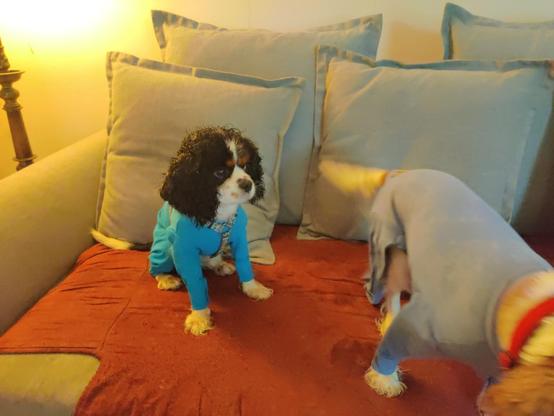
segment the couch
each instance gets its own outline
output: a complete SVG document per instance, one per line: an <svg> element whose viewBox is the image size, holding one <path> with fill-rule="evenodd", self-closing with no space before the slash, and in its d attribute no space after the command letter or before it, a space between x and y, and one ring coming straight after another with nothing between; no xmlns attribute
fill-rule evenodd
<svg viewBox="0 0 554 416"><path fill-rule="evenodd" d="M294 226L277 226L272 241L279 260L274 266L256 266L256 273L277 290L273 299L262 305L243 298L232 280L209 276L217 329L199 339L184 334L181 326L185 315L185 293L158 292L152 278L146 274L146 252L110 250L92 241L89 231L94 224L97 186L106 140L105 133L99 132L0 182L0 194L6 203L0 215L0 247L3 253L0 283L0 414L9 415L118 414L343 414L380 414L388 410L396 414L471 414L481 382L468 367L450 361L408 362L405 367L410 387L404 399L391 401L372 394L362 379L380 335L372 323L380 314L365 298L360 277L367 267L367 244L330 240L296 241ZM530 238L531 244L550 261L554 260L554 240L550 237ZM153 362L147 363L143 352L121 350L130 341L146 348ZM102 367L102 355L113 364Z"/></svg>
<svg viewBox="0 0 554 416"><path fill-rule="evenodd" d="M545 140L552 102L552 81L543 82L548 64L523 61L502 65L494 61L450 61L416 65L374 60L382 22L380 14L306 32L285 37L261 31L287 58L291 47L305 61L279 59L283 73L274 73L276 59L259 60L267 66L257 76L272 78L300 76L283 81L267 81L226 72L244 73L253 66L237 59L208 60L243 50L251 35L227 30L156 10L152 14L158 40L167 60L173 50L174 64L149 61L115 52L108 61L148 67L153 70L219 81L229 78L236 83L299 88L307 78L304 94L289 134L302 141L285 140L281 168L281 202L272 206L271 220L261 236L271 235L271 249L255 267L256 277L276 290L273 298L260 304L243 297L234 279L208 275L216 328L203 338L186 335L182 327L188 304L185 291L160 292L148 271L147 251L115 251L93 241L89 231L100 223L99 183L105 186L106 131L100 131L0 181L0 404L0 415L150 415L183 414L214 415L475 414L475 399L483 382L464 364L447 361L409 361L403 365L409 389L401 399L391 400L376 396L362 380L380 336L372 322L380 318L379 310L368 302L361 277L368 268L367 228L348 201L333 193L317 174L317 157L383 165L387 168L428 166L438 169L453 170L509 220L520 205L532 222L540 214L547 219L535 229L554 225L547 209L551 206L552 136ZM554 262L554 239L551 234L526 236L528 243L549 261ZM187 36L208 46L190 51L169 48L166 36L185 30ZM117 124L137 102L133 96L128 106L111 105L110 140L117 136ZM468 19L467 13L453 5L446 6L443 40L458 40L448 23L457 13ZM278 150L293 113L283 110L277 144L270 142ZM528 114L535 118L529 141L516 129L528 126L516 118ZM253 42L250 60L268 52L264 42ZM159 129L138 108L137 119L158 133ZM162 118L160 124L178 139L182 131ZM380 140L380 148L367 146L367 130ZM362 97L373 118L352 104ZM141 99L149 103L156 88L144 88ZM272 154L276 186L280 154ZM142 217L128 216L150 233ZM348 42L346 50L323 44ZM381 84L363 78L378 73ZM334 71L333 82L325 82L328 71ZM171 148L158 159L165 164ZM227 36L239 45L229 49ZM260 121L248 113L245 122ZM108 79L118 75L109 66ZM220 112L228 118L233 108ZM131 96L124 84L122 96ZM470 106L464 93L475 100ZM200 51L219 51L199 56ZM529 180L531 192L525 193Z"/></svg>
<svg viewBox="0 0 554 416"><path fill-rule="evenodd" d="M10 201L2 204L0 243L4 252L0 282L0 334L10 327L50 289L62 280L73 266L79 254L93 243L89 230L94 224L96 199L101 161L104 155L106 139L105 133L97 133L57 153L30 167L0 181L0 192L3 201ZM1 355L0 360L0 372L3 379L0 396L2 414L71 414L73 406L85 386L98 367L98 359L87 356L45 354L40 356L13 356ZM27 384L32 378L34 386ZM75 201L79 201L77 211ZM33 252L32 257L25 253Z"/></svg>

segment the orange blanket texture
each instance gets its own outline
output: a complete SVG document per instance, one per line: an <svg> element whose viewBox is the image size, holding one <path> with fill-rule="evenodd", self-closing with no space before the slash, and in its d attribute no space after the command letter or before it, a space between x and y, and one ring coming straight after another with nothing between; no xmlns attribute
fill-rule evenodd
<svg viewBox="0 0 554 416"><path fill-rule="evenodd" d="M255 266L257 278L275 289L274 297L265 302L254 302L239 292L237 278L208 275L211 303L216 326L207 336L196 337L183 333L183 322L190 305L185 291L171 292L159 291L147 268L147 252L114 251L97 244L83 253L71 274L37 303L0 340L0 352L77 352L91 354L101 359L101 365L80 399L76 415L222 415L264 416L303 415L443 415L475 415L474 401L483 383L465 365L447 361L409 361L403 365L408 391L401 398L387 399L377 396L362 380L380 338L374 323L380 312L366 300L361 278L367 268L368 252L366 244L335 241L296 241L294 227L276 227L273 240L278 262L273 266ZM536 240L534 246L542 254L554 260L554 242Z"/></svg>

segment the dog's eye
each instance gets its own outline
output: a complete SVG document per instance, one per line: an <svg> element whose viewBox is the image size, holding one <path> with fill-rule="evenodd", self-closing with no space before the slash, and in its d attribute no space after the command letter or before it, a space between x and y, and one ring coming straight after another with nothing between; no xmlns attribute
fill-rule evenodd
<svg viewBox="0 0 554 416"><path fill-rule="evenodd" d="M242 153L244 154L239 155L237 163L239 166L239 167L243 168L247 165L250 160L250 156L248 153L244 152Z"/></svg>
<svg viewBox="0 0 554 416"><path fill-rule="evenodd" d="M227 174L227 170L225 169L219 169L214 172L214 176L218 179L222 180L225 179L225 178Z"/></svg>

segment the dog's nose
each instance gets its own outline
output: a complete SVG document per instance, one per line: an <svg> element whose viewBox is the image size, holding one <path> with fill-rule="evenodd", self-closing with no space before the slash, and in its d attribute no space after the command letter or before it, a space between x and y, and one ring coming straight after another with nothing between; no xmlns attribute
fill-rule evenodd
<svg viewBox="0 0 554 416"><path fill-rule="evenodd" d="M253 184L251 180L245 178L242 178L238 179L238 187L247 193L251 191Z"/></svg>

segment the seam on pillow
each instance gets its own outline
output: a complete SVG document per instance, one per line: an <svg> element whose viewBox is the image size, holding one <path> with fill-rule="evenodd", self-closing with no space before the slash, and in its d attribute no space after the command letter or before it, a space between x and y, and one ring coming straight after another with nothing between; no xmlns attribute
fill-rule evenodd
<svg viewBox="0 0 554 416"><path fill-rule="evenodd" d="M443 59L452 59L453 53L452 47L453 45L451 29L453 16L457 15L461 8L453 3L446 3L444 8L443 17L441 25L441 34L443 46Z"/></svg>
<svg viewBox="0 0 554 416"><path fill-rule="evenodd" d="M310 201L312 200L314 184L318 177L319 156L321 148L321 126L323 119L323 106L325 101L327 76L329 64L333 58L339 58L359 63L363 63L371 67L375 67L375 60L370 57L356 53L355 52L328 45L320 45L316 47L316 76L314 84L313 142L312 153L311 153L303 202L303 209L301 223L297 233L297 238L308 239L327 239L331 237L325 235L320 232L315 232L311 230L313 205Z"/></svg>
<svg viewBox="0 0 554 416"><path fill-rule="evenodd" d="M521 28L554 28L554 20L548 20L533 22L525 22L509 21L486 17L474 14L461 6L450 3L446 4L445 9L449 9L450 16L456 18L464 24L471 23L482 26L496 27L516 29Z"/></svg>
<svg viewBox="0 0 554 416"><path fill-rule="evenodd" d="M163 52L167 45L167 40L164 28L166 26L181 26L187 28L199 30L207 30L226 31L230 29L206 23L201 22L179 15L173 13L160 10L152 10L151 14L154 31L160 48ZM363 27L365 31L371 31L377 33L379 42L382 32L383 14L374 14L352 19L335 24L325 25L298 31L284 32L275 31L275 33L319 32L342 31L359 27ZM253 30L263 30L254 28Z"/></svg>
<svg viewBox="0 0 554 416"><path fill-rule="evenodd" d="M167 41L164 30L164 26L177 25L193 29L225 30L227 29L206 23L202 23L186 17L169 12L153 9L155 10L151 10L151 17L156 38L161 49L165 49L167 45Z"/></svg>
<svg viewBox="0 0 554 416"><path fill-rule="evenodd" d="M109 52L108 56L107 77L111 87L113 75L113 70L112 66L114 62L120 62L147 69L163 72L170 72L194 77L221 81L264 88L288 87L293 88L302 88L306 81L301 77L288 77L273 79L268 79L247 75L238 74L234 73L206 68L174 64L142 58L129 54L121 52Z"/></svg>
<svg viewBox="0 0 554 416"><path fill-rule="evenodd" d="M517 165L512 174L512 178L507 180L505 196L503 203L503 209L507 210L505 218L511 223L515 218L514 216L516 207L516 202L522 203L526 195L521 195L521 201L516 201L517 194L520 184L523 162L531 144L533 139L542 142L544 138L545 131L541 132L543 137L539 137L537 130L537 123L541 121L537 119L537 108L541 103L536 103L531 110L531 116L528 125L526 139L521 142L520 147L516 155L516 161ZM545 68L544 73L544 86L551 94L553 89L552 82L552 75L549 68ZM548 119L553 118L552 111L553 102L550 99L550 108ZM527 179L528 182L532 176L532 170ZM546 120L545 129L548 129L548 120ZM518 209L522 208L519 205ZM535 138L533 134L537 136ZM511 203L509 202L511 198Z"/></svg>
<svg viewBox="0 0 554 416"><path fill-rule="evenodd" d="M316 46L315 55L315 70L314 93L314 100L312 150L308 170L308 175L304 194L302 215L300 227L297 232L297 238L301 238L305 239L310 238L314 239L321 238L321 234L314 234L310 231L312 223L312 197L314 184L318 174L317 172L321 142L321 128L324 98L325 100L327 71L330 61L338 49L331 46L324 45Z"/></svg>
<svg viewBox="0 0 554 416"><path fill-rule="evenodd" d="M381 35L382 30L383 14L377 14L375 15L369 15L357 18L334 24L319 26L305 30L305 31L310 32L321 32L338 31L356 28L357 27L361 27L372 28Z"/></svg>
<svg viewBox="0 0 554 416"><path fill-rule="evenodd" d="M105 176L106 178L107 161L109 142L109 135L107 135L106 139L104 155L102 161L99 179L97 190L98 197L97 198L95 212L95 228L98 229L100 216L104 199L106 185Z"/></svg>
<svg viewBox="0 0 554 416"><path fill-rule="evenodd" d="M279 191L281 163L284 145L284 140L296 113L302 94L302 86L300 85L295 86L296 92L293 100L290 106L289 111L286 117L283 121L281 128L277 134L277 151L273 169L273 174L271 178L274 184L276 204L277 204L277 210L275 219L271 221L272 225L271 230L269 234L272 235L276 222L279 210L281 195ZM263 241L268 241L269 245L270 243L269 239L263 239ZM266 263L269 264L274 264L275 258L272 263Z"/></svg>
<svg viewBox="0 0 554 416"><path fill-rule="evenodd" d="M518 165L511 184L512 196L511 208L509 214L509 222L512 223L515 219L525 200L530 180L532 180L534 167L532 168L527 178L522 178L522 168L528 152L533 151L535 160L538 156L538 152L540 152L540 145L544 140L548 130L548 126L554 116L553 110L554 106L554 97L552 93L554 89L554 75L552 72L552 61L550 61L544 72L544 86L550 93L553 98L549 100L550 110L548 113L544 131L540 132L540 137L537 131L537 123L541 121L537 119L537 103L532 110L532 120L530 121L526 139L523 142L516 158ZM523 190L523 195L518 195L518 191L523 184L523 180L528 181L525 185L527 189ZM536 149L530 148L530 146L535 145L532 140L537 140ZM533 133L538 136L534 138Z"/></svg>
<svg viewBox="0 0 554 416"><path fill-rule="evenodd" d="M109 99L108 106L108 118L106 124L106 129L107 137L105 150L102 162L100 176L98 186L98 196L96 204L95 221L95 228L99 229L99 222L105 197L106 183L107 160L110 142L109 138L112 127L112 81L113 75L112 60L117 56L117 52L108 52L106 55L105 71L106 69L106 78L108 82L108 95Z"/></svg>
<svg viewBox="0 0 554 416"><path fill-rule="evenodd" d="M519 29L526 28L530 29L549 28L554 29L554 20L548 20L536 22L519 22L507 21L476 15L458 5L451 3L446 3L444 10L441 28L441 33L443 45L443 59L453 59L454 43L452 37L452 26L454 19L464 24L472 24L477 26L494 27L512 29Z"/></svg>
<svg viewBox="0 0 554 416"><path fill-rule="evenodd" d="M520 173L522 168L522 164L526 148L531 138L531 133L535 130L536 118L537 113L536 108L532 108L528 117L525 140L522 140L516 153L514 163L517 166L512 169L508 169L506 177L506 182L504 192L502 198L502 212L501 214L506 221L511 223L514 217L515 200L516 196Z"/></svg>

